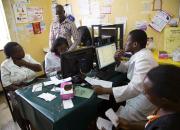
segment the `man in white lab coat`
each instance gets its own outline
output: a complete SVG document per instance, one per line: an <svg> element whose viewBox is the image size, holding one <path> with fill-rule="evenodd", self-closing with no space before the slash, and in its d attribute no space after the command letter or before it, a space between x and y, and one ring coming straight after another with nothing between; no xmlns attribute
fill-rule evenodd
<svg viewBox="0 0 180 130"><path fill-rule="evenodd" d="M129 61L125 62L121 61L121 57L124 55L124 51L120 50L116 52L115 57L116 62L117 60L117 64L115 68L116 71L127 73L127 76L130 81L127 85L115 87L113 88L104 88L100 86L93 86L94 89L97 94L112 94L117 102L121 102L126 101L126 105L124 106L120 106L117 112L116 113L118 116L130 121L141 121L146 120L146 116L147 116L152 112L154 111L155 107L143 94L142 82L146 75L148 71L157 66L158 65L154 59L152 54L150 50L146 49L147 37L146 33L144 31L136 29L131 31L128 36L126 45L125 50L125 52L130 52L133 54L130 59Z"/></svg>

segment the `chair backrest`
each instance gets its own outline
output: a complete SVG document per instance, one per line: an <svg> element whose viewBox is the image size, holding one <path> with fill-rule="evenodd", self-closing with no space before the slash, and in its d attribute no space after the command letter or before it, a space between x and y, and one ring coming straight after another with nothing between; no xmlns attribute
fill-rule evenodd
<svg viewBox="0 0 180 130"><path fill-rule="evenodd" d="M78 28L79 34L80 32L81 41L83 44L81 45L86 46L91 46L92 44L92 40L90 32L87 26L81 26Z"/></svg>

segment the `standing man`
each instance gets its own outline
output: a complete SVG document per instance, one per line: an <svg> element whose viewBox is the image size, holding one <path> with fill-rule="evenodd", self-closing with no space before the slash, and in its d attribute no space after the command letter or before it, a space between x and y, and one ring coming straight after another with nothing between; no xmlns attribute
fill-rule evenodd
<svg viewBox="0 0 180 130"><path fill-rule="evenodd" d="M76 49L77 46L80 42L80 37L75 24L73 19L69 19L71 18L65 16L65 11L62 5L57 5L56 8L56 14L58 17L58 19L52 23L50 30L49 39L49 47L51 47L51 46L55 40L56 39L59 37L63 37L63 38L67 39L70 49L69 47L69 51L72 50ZM72 35L73 39L74 42L71 41L71 37Z"/></svg>

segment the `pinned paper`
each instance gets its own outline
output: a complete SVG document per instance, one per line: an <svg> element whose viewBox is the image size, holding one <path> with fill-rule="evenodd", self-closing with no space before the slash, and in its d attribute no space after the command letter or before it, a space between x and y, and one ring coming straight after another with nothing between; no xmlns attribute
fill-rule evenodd
<svg viewBox="0 0 180 130"><path fill-rule="evenodd" d="M164 11L158 11L156 15L154 17L151 23L150 22L150 26L154 29L159 32L161 32L170 20L171 18L169 14Z"/></svg>
<svg viewBox="0 0 180 130"><path fill-rule="evenodd" d="M27 12L26 5L23 3L17 3L13 5L13 9L15 14L16 23L27 23L28 21Z"/></svg>
<svg viewBox="0 0 180 130"><path fill-rule="evenodd" d="M43 8L35 7L29 7L27 8L28 20L30 22L36 22L39 21L37 22L43 21Z"/></svg>

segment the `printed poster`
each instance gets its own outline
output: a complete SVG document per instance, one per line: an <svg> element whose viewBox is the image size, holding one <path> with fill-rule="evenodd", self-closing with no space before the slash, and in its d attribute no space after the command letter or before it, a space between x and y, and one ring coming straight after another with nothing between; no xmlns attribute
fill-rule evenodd
<svg viewBox="0 0 180 130"><path fill-rule="evenodd" d="M35 7L28 7L27 10L28 17L28 21L31 22L43 21L43 8Z"/></svg>
<svg viewBox="0 0 180 130"><path fill-rule="evenodd" d="M41 27L40 22L35 22L37 23L32 23L33 30L34 34L41 34Z"/></svg>
<svg viewBox="0 0 180 130"><path fill-rule="evenodd" d="M161 32L170 20L170 15L167 13L163 11L158 11L156 15L154 17L151 23L150 22L150 26L154 29L159 32Z"/></svg>
<svg viewBox="0 0 180 130"><path fill-rule="evenodd" d="M13 5L13 9L15 14L16 23L27 23L28 21L27 12L26 5L22 3L17 3Z"/></svg>

